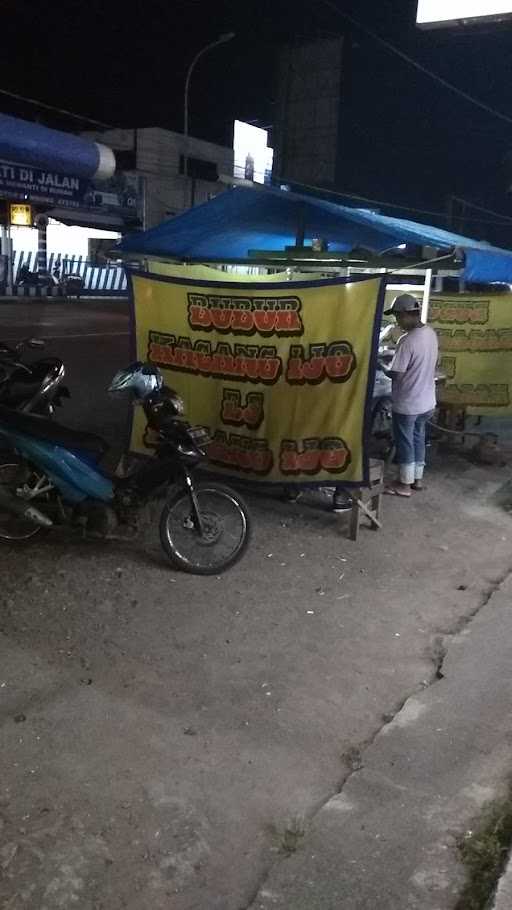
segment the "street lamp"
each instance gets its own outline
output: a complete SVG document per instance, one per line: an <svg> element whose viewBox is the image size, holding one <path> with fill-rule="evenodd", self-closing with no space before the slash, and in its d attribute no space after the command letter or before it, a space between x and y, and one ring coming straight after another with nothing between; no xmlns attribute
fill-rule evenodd
<svg viewBox="0 0 512 910"><path fill-rule="evenodd" d="M189 66L186 77L184 93L184 137L185 141L184 145L185 149L184 160L185 190L186 195L188 172L188 147L189 125L189 90L191 77L194 69L199 59L209 51L232 40L235 36L234 32L220 34L219 38L203 47L195 56Z"/></svg>

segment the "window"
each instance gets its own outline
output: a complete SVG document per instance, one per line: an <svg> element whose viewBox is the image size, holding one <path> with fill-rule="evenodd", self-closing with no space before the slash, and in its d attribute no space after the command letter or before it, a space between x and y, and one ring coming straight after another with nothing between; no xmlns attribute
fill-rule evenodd
<svg viewBox="0 0 512 910"><path fill-rule="evenodd" d="M117 170L123 171L136 170L136 154L134 150L116 150L115 153Z"/></svg>
<svg viewBox="0 0 512 910"><path fill-rule="evenodd" d="M192 157L188 157L188 176L197 179L213 182L218 181L218 167L216 163ZM180 155L180 174L185 174L185 155Z"/></svg>

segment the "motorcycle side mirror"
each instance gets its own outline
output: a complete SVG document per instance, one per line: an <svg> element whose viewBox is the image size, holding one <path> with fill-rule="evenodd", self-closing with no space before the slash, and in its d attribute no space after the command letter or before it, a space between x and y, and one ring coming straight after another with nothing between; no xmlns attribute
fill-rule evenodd
<svg viewBox="0 0 512 910"><path fill-rule="evenodd" d="M31 349L44 349L45 343L43 339L34 338L30 338L24 342L25 346Z"/></svg>

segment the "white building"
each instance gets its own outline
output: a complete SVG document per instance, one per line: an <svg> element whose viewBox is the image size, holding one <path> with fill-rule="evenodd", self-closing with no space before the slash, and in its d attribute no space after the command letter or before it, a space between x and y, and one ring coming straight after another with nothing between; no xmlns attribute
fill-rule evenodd
<svg viewBox="0 0 512 910"><path fill-rule="evenodd" d="M233 149L202 140L158 128L135 128L83 133L87 138L107 144L116 154L116 173L109 182L95 184L89 195L94 196L94 204L79 211L49 210L50 219L47 232L47 250L49 267L60 257L68 262L68 269L89 276L90 267L102 265L95 252L103 243L105 250L111 249L126 230L135 228L124 222L124 215L131 212L140 218L139 225L147 229L196 205L206 202L227 187L217 179L222 174L233 175ZM38 232L32 228L12 227L13 273L15 279L21 264L37 270ZM130 198L124 214L119 207L125 196Z"/></svg>
<svg viewBox="0 0 512 910"><path fill-rule="evenodd" d="M47 230L47 250L48 256L60 256L68 258L78 258L86 260L91 258L91 240L104 240L113 246L122 235L118 232L99 229L65 225L51 218ZM32 254L32 263L35 267L38 239L37 230L27 227L20 227L12 226L11 233L14 252L23 251L27 260L28 254Z"/></svg>

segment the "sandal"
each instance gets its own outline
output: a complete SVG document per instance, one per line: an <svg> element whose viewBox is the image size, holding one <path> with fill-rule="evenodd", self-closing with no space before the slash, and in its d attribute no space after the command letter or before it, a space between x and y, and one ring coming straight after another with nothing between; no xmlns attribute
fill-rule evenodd
<svg viewBox="0 0 512 910"><path fill-rule="evenodd" d="M412 495L411 491L407 492L400 489L396 486L392 485L385 488L384 493L388 495L392 495L397 496L403 498L410 498Z"/></svg>

